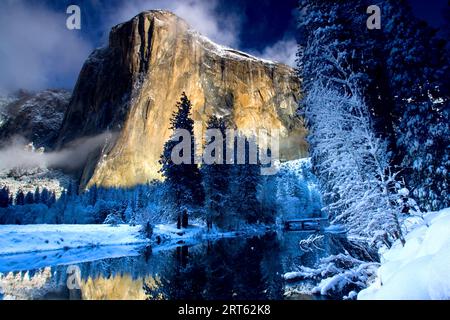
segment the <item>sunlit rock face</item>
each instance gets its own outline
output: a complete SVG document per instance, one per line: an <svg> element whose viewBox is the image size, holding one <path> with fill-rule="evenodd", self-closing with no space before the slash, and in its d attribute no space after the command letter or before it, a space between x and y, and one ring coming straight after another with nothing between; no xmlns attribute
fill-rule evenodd
<svg viewBox="0 0 450 320"><path fill-rule="evenodd" d="M85 300L146 300L147 297L144 291L144 282L143 278L135 279L128 275L120 275L108 278L102 277L96 278L94 279L89 277L87 280L82 282L81 285L82 299Z"/></svg>
<svg viewBox="0 0 450 320"><path fill-rule="evenodd" d="M304 139L306 132L302 119L296 115L297 103L300 96L300 83L293 69L285 65L262 60L237 51L219 46L192 30L185 21L171 13L163 11L148 11L140 14L131 20L112 29L108 47L95 51L86 62L80 74L59 138L60 147L74 139L88 135L93 135L109 130L118 132L117 138L104 149L102 155L93 155L85 166L81 182L82 186L95 184L107 187L127 187L160 178L158 161L165 142L170 136L169 121L183 90L193 103L193 118L204 126L209 116L214 115L226 117L234 125L241 130L276 129L281 130L280 157L287 160L307 156L307 145Z"/></svg>
<svg viewBox="0 0 450 320"><path fill-rule="evenodd" d="M42 300L53 299L114 300L162 300L166 298L161 293L151 294L147 294L144 289L144 285L156 292L161 284L159 278L150 276L133 278L130 274L117 275L106 277L102 276L90 277L81 280L79 284L80 288L71 292L67 287L66 269L61 273L48 267L32 272L10 272L6 274L0 273L0 297L5 300Z"/></svg>

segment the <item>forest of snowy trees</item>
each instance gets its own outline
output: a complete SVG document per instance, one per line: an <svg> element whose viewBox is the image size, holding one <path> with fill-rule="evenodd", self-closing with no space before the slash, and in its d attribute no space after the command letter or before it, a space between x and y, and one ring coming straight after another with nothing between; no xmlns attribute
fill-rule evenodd
<svg viewBox="0 0 450 320"><path fill-rule="evenodd" d="M381 30L368 30L364 21L368 16L361 14L370 5L365 1L328 2L309 0L300 1L299 38L300 43L299 60L299 71L306 94L299 109L306 117L310 131L310 148L314 171L318 177L330 217L336 221L347 224L351 232L388 245L403 235L398 221L405 214L412 214L422 210L438 210L449 206L450 138L449 121L448 44L436 34L435 30L413 17L405 1L376 1L378 6L384 9Z"/></svg>
<svg viewBox="0 0 450 320"><path fill-rule="evenodd" d="M358 239L357 247L375 251L381 248L390 248L396 241L405 246L405 219L416 216L422 219L424 212L441 210L450 206L449 183L450 179L449 80L449 43L441 33L414 17L406 1L332 1L300 0L299 5L299 31L298 73L302 79L305 95L298 111L305 116L308 125L311 161L323 197L324 207L332 223L344 225L351 239ZM368 278L375 272L376 259L347 254L325 258L316 275L305 269L299 272L304 278L327 274L318 289L323 295L337 290L341 296L348 293L350 298L367 285ZM370 4L381 7L381 29L369 30L366 26L366 10Z"/></svg>

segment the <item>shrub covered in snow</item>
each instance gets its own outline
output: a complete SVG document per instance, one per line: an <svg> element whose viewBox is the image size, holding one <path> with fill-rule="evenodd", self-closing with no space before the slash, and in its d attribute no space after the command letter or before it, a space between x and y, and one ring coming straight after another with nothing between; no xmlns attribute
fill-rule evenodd
<svg viewBox="0 0 450 320"><path fill-rule="evenodd" d="M118 213L114 212L115 213L110 213L106 218L103 223L104 224L108 224L112 226L117 226L124 223L122 218Z"/></svg>

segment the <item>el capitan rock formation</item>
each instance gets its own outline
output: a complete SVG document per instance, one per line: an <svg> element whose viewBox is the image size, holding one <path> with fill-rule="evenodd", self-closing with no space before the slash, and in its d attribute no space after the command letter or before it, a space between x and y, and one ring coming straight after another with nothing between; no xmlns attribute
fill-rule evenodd
<svg viewBox="0 0 450 320"><path fill-rule="evenodd" d="M301 118L296 115L297 103L300 93L300 82L291 68L285 65L262 60L237 51L219 46L192 30L186 22L172 13L164 11L146 11L111 30L108 47L94 51L83 67L66 114L58 142L60 147L76 138L98 134L110 130L118 133L117 138L104 149L102 155L92 155L82 173L81 186L96 184L107 187L127 187L160 178L158 161L165 142L170 136L169 121L182 92L186 92L193 104L193 119L205 123L210 115L226 116L238 129L280 129L282 133L280 152L282 159L293 159L307 156L307 145L304 139L306 132Z"/></svg>

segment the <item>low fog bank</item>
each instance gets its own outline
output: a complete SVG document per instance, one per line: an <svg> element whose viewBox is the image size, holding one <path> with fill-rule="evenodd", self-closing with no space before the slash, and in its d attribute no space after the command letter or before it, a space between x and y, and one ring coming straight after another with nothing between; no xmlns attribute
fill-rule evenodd
<svg viewBox="0 0 450 320"><path fill-rule="evenodd" d="M16 168L29 169L40 167L41 168L57 168L65 170L73 170L78 169L84 165L89 155L105 147L109 142L114 140L116 133L108 131L95 136L85 137L76 140L66 145L63 149L49 152L47 152L43 149L35 149L32 144L27 141L22 137L18 136L13 137L5 146L0 149L0 171L9 171Z"/></svg>

